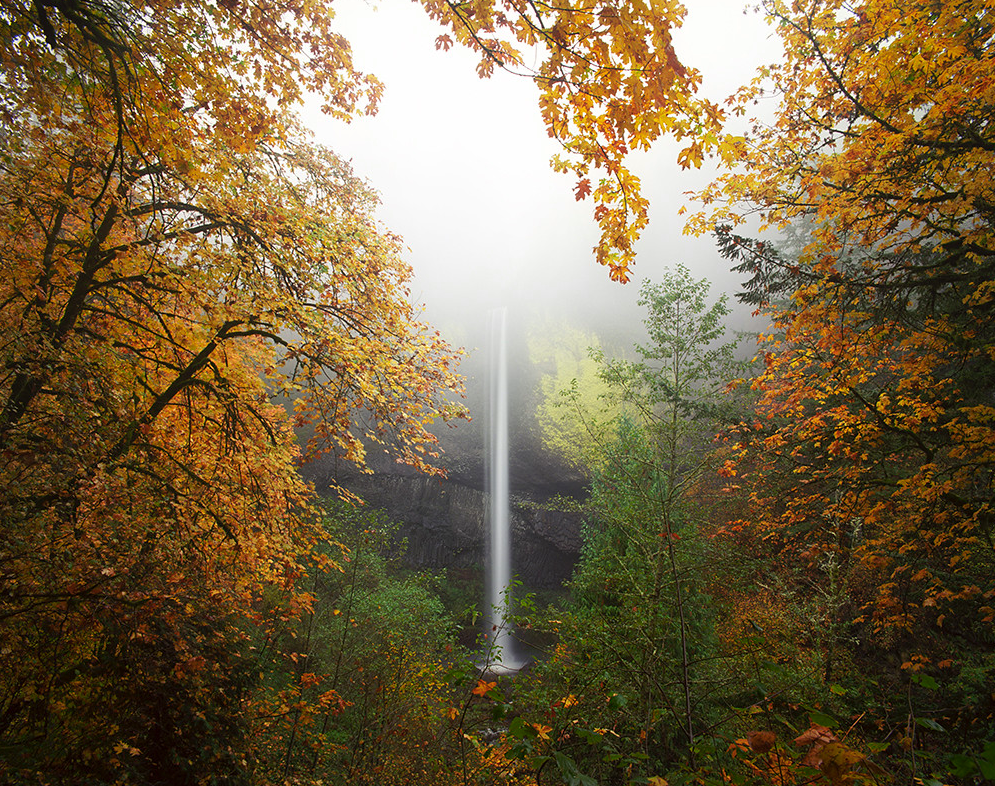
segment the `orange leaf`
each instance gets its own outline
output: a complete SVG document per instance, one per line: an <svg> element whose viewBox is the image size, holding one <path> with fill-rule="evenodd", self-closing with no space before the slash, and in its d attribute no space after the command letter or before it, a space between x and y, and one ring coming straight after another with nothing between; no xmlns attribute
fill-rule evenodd
<svg viewBox="0 0 995 786"><path fill-rule="evenodd" d="M829 728L813 723L810 728L797 737L794 742L798 745L813 744L825 745L839 740Z"/></svg>
<svg viewBox="0 0 995 786"><path fill-rule="evenodd" d="M481 679L473 689L472 694L484 697L489 692L497 686L497 682L488 682Z"/></svg>
<svg viewBox="0 0 995 786"><path fill-rule="evenodd" d="M747 742L752 750L758 753L765 753L771 749L775 742L775 735L769 731L751 731L746 734Z"/></svg>

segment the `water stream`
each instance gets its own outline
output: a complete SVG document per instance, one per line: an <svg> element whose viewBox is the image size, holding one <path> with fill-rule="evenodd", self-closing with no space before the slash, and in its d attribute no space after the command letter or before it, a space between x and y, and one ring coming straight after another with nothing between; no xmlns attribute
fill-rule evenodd
<svg viewBox="0 0 995 786"><path fill-rule="evenodd" d="M507 619L511 588L511 537L509 491L509 457L507 359L507 308L501 308L490 311L489 348L488 429L487 471L489 546L487 573L485 669L492 672L516 672L522 665L516 656L511 629Z"/></svg>

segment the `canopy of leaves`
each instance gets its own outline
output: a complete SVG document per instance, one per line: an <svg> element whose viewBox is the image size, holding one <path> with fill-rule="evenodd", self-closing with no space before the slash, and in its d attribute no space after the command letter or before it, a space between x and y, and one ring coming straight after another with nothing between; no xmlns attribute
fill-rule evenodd
<svg viewBox="0 0 995 786"><path fill-rule="evenodd" d="M487 77L498 67L530 76L540 89L539 105L549 135L561 144L565 153L552 161L555 169L576 176L575 195L579 201L592 194L601 237L594 250L598 262L608 267L613 280L628 281L635 256L634 244L648 221L648 205L639 180L624 163L629 152L647 149L659 137L669 135L685 144L677 159L683 167L700 166L706 148L731 144L719 133L724 110L696 95L701 75L681 62L672 42L672 31L683 23L685 6L672 0L628 0L621 2L583 0L555 3L508 0L422 0L430 15L451 29L455 40L481 54L478 72ZM454 39L443 34L436 45L448 49Z"/></svg>
<svg viewBox="0 0 995 786"><path fill-rule="evenodd" d="M720 230L722 252L752 277L745 298L772 319L759 347L756 416L738 430L738 472L751 492L751 516L742 524L797 564L817 572L832 563L848 588L847 606L835 610L886 658L902 653L902 668L955 669L945 677L967 681L976 668L990 675L991 624L995 616L992 539L995 403L991 396L995 348L992 186L992 110L991 9L986 3L898 3L882 0L855 3L811 0L764 4L785 43L785 61L770 67L740 95L740 109L772 90L781 98L772 124L753 126L738 167L703 193L709 209L690 223L695 231L757 212L766 225L807 227L803 238L791 252ZM950 724L991 729L975 701L962 715L936 708ZM961 659L948 657L955 641Z"/></svg>
<svg viewBox="0 0 995 786"><path fill-rule="evenodd" d="M308 508L311 493L297 477L293 422L277 397L294 396L297 422L316 422L310 453L327 450L361 465L369 442L390 444L401 460L430 471L433 419L460 414L454 352L417 320L406 289L410 271L399 255L399 241L373 222L374 196L334 154L313 144L285 109L306 90L321 90L329 111L346 115L377 86L351 70L346 45L329 31L326 7L299 3L275 19L267 7L168 3L134 6L107 3L7 4L0 13L0 112L4 121L0 143L0 354L0 520L2 684L0 738L9 775L39 765L68 780L116 777L125 771L114 745L144 750L141 768L152 780L182 782L175 745L155 736L154 707L170 691L190 697L177 711L195 713L213 684L231 683L222 713L240 713L242 633L265 586L289 593L282 614L295 615L311 602L295 585L317 537ZM166 651L162 666L177 679L142 689L149 649ZM233 761L244 755L225 731L228 714L215 725Z"/></svg>
<svg viewBox="0 0 995 786"><path fill-rule="evenodd" d="M990 257L991 183L979 174L988 170L993 143L987 109L992 104L991 45L991 10L985 3L955 2L936 4L921 2L814 0L789 4L773 0L763 5L785 45L784 61L766 68L738 97L735 110L745 114L752 101L771 94L781 99L772 124L755 123L742 148L727 160L746 169L721 178L702 194L706 204L723 203L690 222L693 230L739 220L746 212L758 212L766 224L782 226L803 215L814 214L819 228L812 238L822 251L811 256L827 270L832 266L834 249L847 245L893 254L893 262L903 262L900 253L954 241L979 265ZM870 280L885 281L887 270L880 268ZM920 278L929 277L931 268L915 271Z"/></svg>

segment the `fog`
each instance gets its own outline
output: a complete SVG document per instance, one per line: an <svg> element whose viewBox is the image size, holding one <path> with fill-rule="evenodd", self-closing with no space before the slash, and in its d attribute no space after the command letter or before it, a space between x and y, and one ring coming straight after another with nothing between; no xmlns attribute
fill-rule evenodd
<svg viewBox="0 0 995 786"><path fill-rule="evenodd" d="M596 265L592 249L598 237L591 200L575 202L572 177L553 172L548 161L559 149L547 136L537 108L537 91L529 80L500 72L486 81L476 77L476 56L463 50L437 51L433 43L441 31L417 4L403 0L386 0L377 9L356 0L336 1L338 28L352 42L357 66L379 77L386 87L379 114L346 124L310 112L308 120L319 141L351 161L356 172L381 193L380 221L404 239L414 273L413 300L425 306L425 317L453 343L472 351L464 370L472 379L484 365L473 359L475 348L485 346L483 334L489 308L506 305L513 330L512 346L523 346L522 334L541 323L567 322L604 336L611 343L630 346L641 338L642 313L637 304L640 282L658 279L664 269L682 261L696 278L708 277L715 293L734 294L741 283L718 254L711 238L686 237L678 209L696 207L685 193L706 185L715 173L711 170L683 171L675 164L679 146L666 140L634 160L633 167L651 201L650 225L639 243L632 281L624 285L610 281L607 269ZM720 103L751 76L756 65L775 59L775 47L761 18L733 0L702 0L691 5L685 26L675 32L675 47L683 61L704 73L703 94ZM733 326L747 326L741 310Z"/></svg>

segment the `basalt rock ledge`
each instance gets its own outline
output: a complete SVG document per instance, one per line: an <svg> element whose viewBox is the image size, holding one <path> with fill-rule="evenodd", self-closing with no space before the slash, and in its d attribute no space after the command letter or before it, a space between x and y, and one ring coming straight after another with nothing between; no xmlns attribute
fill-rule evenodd
<svg viewBox="0 0 995 786"><path fill-rule="evenodd" d="M351 479L347 487L371 506L384 509L399 526L398 538L406 543L404 558L413 567L433 569L484 568L488 541L486 524L487 494L457 482L428 477L378 473ZM514 497L511 502L512 551L512 573L529 589L557 588L570 578L580 554L582 514Z"/></svg>

